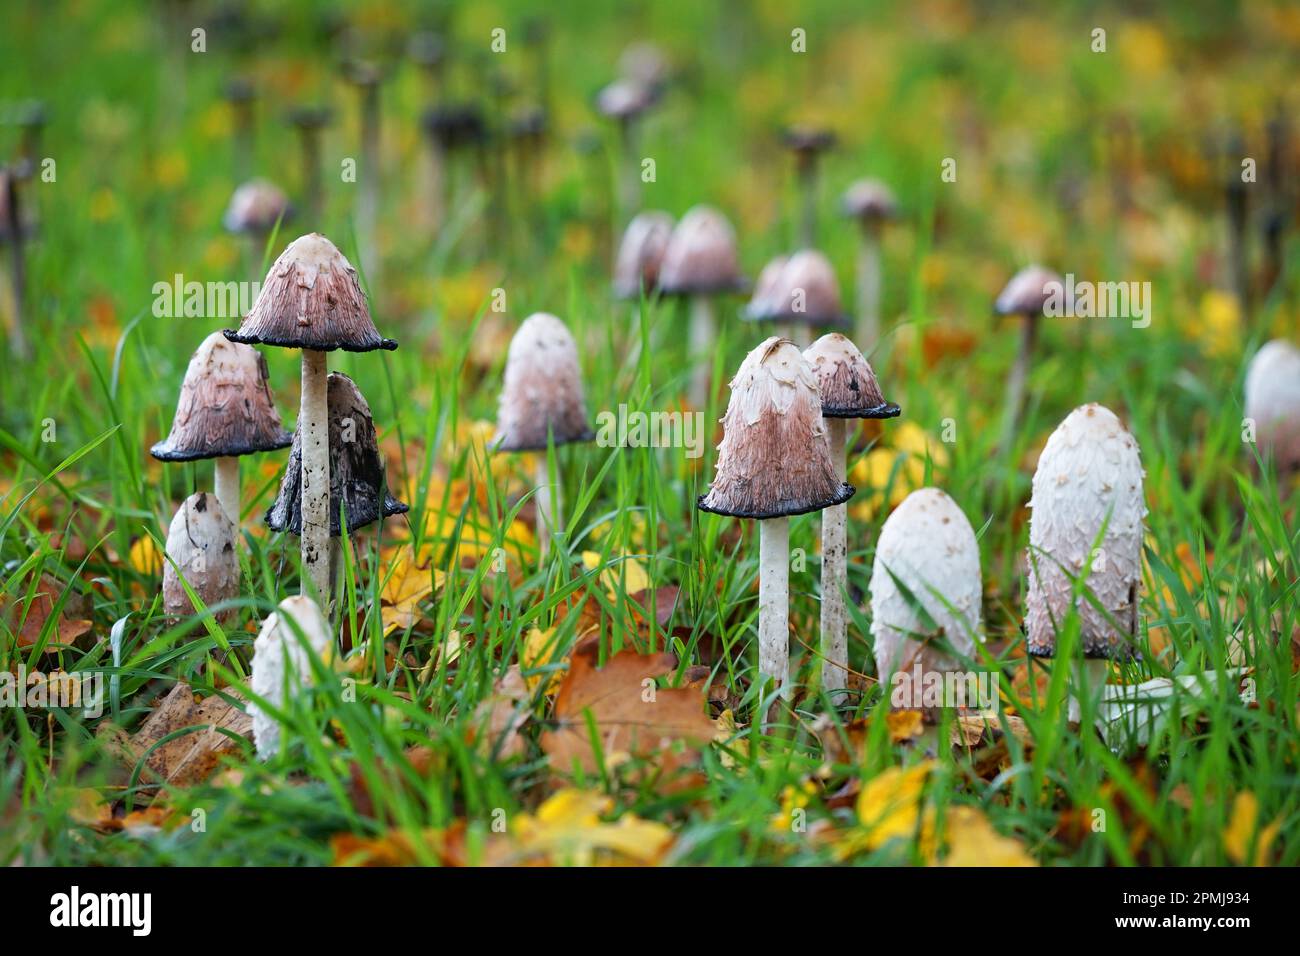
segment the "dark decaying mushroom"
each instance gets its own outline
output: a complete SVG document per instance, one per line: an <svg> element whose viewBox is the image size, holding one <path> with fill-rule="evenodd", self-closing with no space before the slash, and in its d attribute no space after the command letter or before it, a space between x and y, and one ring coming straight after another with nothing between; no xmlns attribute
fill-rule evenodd
<svg viewBox="0 0 1300 956"><path fill-rule="evenodd" d="M338 371L328 375L329 445L331 451L330 472L330 536L341 536L344 516L349 535L383 518L407 512L409 506L393 498L387 487L385 463L378 447L376 432L368 403L352 379ZM302 520L301 508L302 452L300 434L295 432L289 463L277 497L266 514L266 522L272 530L301 534Z"/></svg>
<svg viewBox="0 0 1300 956"><path fill-rule="evenodd" d="M760 520L760 560L759 673L789 691L789 517L844 503L854 494L854 488L837 476L831 457L815 375L799 350L791 341L772 336L748 354L732 382L714 478L707 493L699 498L698 507L705 512Z"/></svg>
<svg viewBox="0 0 1300 956"><path fill-rule="evenodd" d="M884 399L872 367L853 343L840 333L830 333L818 339L803 353L818 383L822 414L825 419L831 455L838 479L844 481L847 471L847 418L875 419L892 418L900 414L900 407ZM848 671L845 592L847 588L847 508L843 504L826 508L822 517L822 593L821 614L822 686L828 690L843 689Z"/></svg>
<svg viewBox="0 0 1300 956"><path fill-rule="evenodd" d="M214 459L214 492L230 520L238 527L241 514L238 456L286 448L293 439L284 429L269 386L266 358L249 346L228 341L219 331L208 336L194 353L186 370L169 437L153 446L150 453L159 460L173 462Z"/></svg>

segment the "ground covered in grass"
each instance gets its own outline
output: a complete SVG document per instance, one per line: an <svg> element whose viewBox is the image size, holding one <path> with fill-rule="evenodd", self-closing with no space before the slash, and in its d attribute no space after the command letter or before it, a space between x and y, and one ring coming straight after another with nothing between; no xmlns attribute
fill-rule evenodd
<svg viewBox="0 0 1300 956"><path fill-rule="evenodd" d="M7 360L0 383L0 671L102 675L103 713L43 705L0 708L0 861L7 864L654 863L689 864L1295 864L1300 861L1297 485L1264 468L1243 433L1244 369L1265 340L1297 337L1296 244L1269 258L1268 221L1295 219L1297 144L1269 132L1294 104L1295 9L1270 2L1191 13L1171 3L1142 18L1066 7L1032 15L949 0L850 10L837 3L651 4L623 13L531 3L456 4L438 25L404 2L258 4L170 8L81 0L60 15L13 9L0 36L6 97L42 99L50 115L36 157L54 159L54 177L28 179L26 358ZM795 122L833 128L839 143L822 161L817 238L851 303L857 229L836 215L839 192L864 174L889 182L903 211L883 234L883 336L869 357L901 417L851 431L849 690L831 695L819 686L819 517L791 519L791 693L774 711L756 683L757 526L695 510L713 472L727 380L767 331L740 319L741 297L724 301L700 456L685 447L563 446L547 459L563 490L565 531L539 549L533 455L490 453L507 343L531 312L558 314L577 338L589 413L688 411L687 306L673 299L621 302L610 293L610 263L625 216L616 187L626 156L616 129L590 106L631 41L654 40L673 66L662 100L644 119L635 156L655 160L639 203L675 214L708 202L734 222L746 274L796 245L799 194L779 130ZM289 453L244 458L240 598L213 612L172 621L162 611L163 542L178 503L214 482L211 464L160 464L148 452L166 434L189 356L206 335L240 318L156 314L157 283L259 279L290 239L313 228L329 235L361 272L376 325L399 350L330 357L368 396L393 493L411 509L348 540L330 651L312 663L314 683L278 712L285 745L269 762L256 759L244 712L253 642L262 619L299 586L298 539L263 526ZM1070 409L1095 400L1116 411L1141 446L1147 510L1137 661L1112 669L1112 684L1182 676L1160 721L1107 739L1067 722L1064 669L1026 660L1022 634L1030 483L1043 442ZM911 489L944 488L979 535L985 640L972 664L999 675L997 712L982 720L945 715L938 752L928 756L875 679L867 585L882 521ZM1020 332L990 306L1008 276L1033 260L1096 281L1150 282L1150 319L1044 319L1023 416L1010 447L999 444L1003 394ZM540 102L538 23L549 39L549 128L540 142L517 136L452 155L448 205L433 222L419 115L434 94L404 51L412 33L435 26L447 40L443 98L480 105L494 131ZM324 210L252 246L220 228L233 187L254 173L278 181L304 207L290 106L332 105L321 146ZM337 66L349 54L385 63L378 208L369 222L345 170L361 149L358 99ZM1223 193L1244 157L1259 160L1249 206L1247 278L1234 284ZM298 412L298 352L265 347L274 397L287 425ZM258 95L252 138L222 90L233 77L251 78ZM21 130L7 124L0 145L17 156ZM1264 172L1287 169L1289 194Z"/></svg>

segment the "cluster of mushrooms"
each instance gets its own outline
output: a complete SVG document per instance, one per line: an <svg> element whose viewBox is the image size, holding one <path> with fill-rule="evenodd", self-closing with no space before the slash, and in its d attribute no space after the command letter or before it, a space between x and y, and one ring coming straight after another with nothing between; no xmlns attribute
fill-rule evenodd
<svg viewBox="0 0 1300 956"><path fill-rule="evenodd" d="M310 681L299 635L320 653L332 644L322 608L330 608L342 537L408 508L389 493L372 415L365 397L348 375L328 371L327 353L338 350L358 352L397 348L376 331L355 269L329 239L313 232L290 243L273 264L255 302L238 330L211 333L200 345L189 362L169 436L151 449L154 457L170 463L214 459L214 490L188 496L172 519L167 536L163 591L164 612L173 617L189 616L199 607L212 607L219 620L233 613L240 588L241 499L238 458L292 446L288 466L265 522L274 531L290 531L301 538L301 594L285 600L264 623L254 648L252 688L270 701L282 701L287 653L297 680ZM300 349L302 354L301 401L297 427L292 436L284 430L269 386L267 362L255 345ZM259 754L274 753L278 736L274 722L257 710L254 728Z"/></svg>

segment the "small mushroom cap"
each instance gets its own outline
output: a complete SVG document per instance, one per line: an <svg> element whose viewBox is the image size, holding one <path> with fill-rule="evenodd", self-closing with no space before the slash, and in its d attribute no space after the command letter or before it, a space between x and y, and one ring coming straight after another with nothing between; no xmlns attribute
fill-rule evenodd
<svg viewBox="0 0 1300 956"><path fill-rule="evenodd" d="M548 434L555 445L590 441L594 436L587 414L576 342L564 323L556 316L546 313L534 313L520 325L509 346L498 410L497 432L492 444L497 451L539 451L548 448Z"/></svg>
<svg viewBox="0 0 1300 956"><path fill-rule="evenodd" d="M1000 293L995 303L995 311L1000 314L1034 316L1040 316L1055 287L1060 288L1063 281L1057 273L1038 265L1031 265L1017 272Z"/></svg>
<svg viewBox="0 0 1300 956"><path fill-rule="evenodd" d="M307 105L291 108L286 115L287 121L292 125L302 130L318 130L328 126L332 119L334 113L328 107Z"/></svg>
<svg viewBox="0 0 1300 956"><path fill-rule="evenodd" d="M845 216L869 223L877 222L894 218L897 213L897 202L891 190L881 180L871 179L861 179L852 183L846 190L841 199L841 206Z"/></svg>
<svg viewBox="0 0 1300 956"><path fill-rule="evenodd" d="M1245 379L1245 415L1255 422L1257 442L1262 453L1272 454L1280 474L1300 470L1300 350L1287 341L1274 340L1265 344L1251 360Z"/></svg>
<svg viewBox="0 0 1300 956"><path fill-rule="evenodd" d="M661 211L645 211L635 216L626 229L617 254L614 272L614 287L616 295L622 298L636 298L644 291L652 293L656 288L660 267L674 224L673 216Z"/></svg>
<svg viewBox="0 0 1300 956"><path fill-rule="evenodd" d="M597 110L604 116L622 121L633 119L653 105L658 98L654 88L632 78L620 78L607 85L597 93L595 103Z"/></svg>
<svg viewBox="0 0 1300 956"><path fill-rule="evenodd" d="M822 416L834 418L889 418L898 416L901 410L899 406L885 401L872 367L855 345L843 334L831 332L820 337L803 353L817 380L822 403Z"/></svg>
<svg viewBox="0 0 1300 956"><path fill-rule="evenodd" d="M856 489L838 480L830 449L815 377L800 351L791 341L773 336L765 341L746 356L730 385L731 394L723 422L724 429L714 479L707 494L699 498L698 507L707 512L748 518L765 519L805 513L846 502Z"/></svg>
<svg viewBox="0 0 1300 956"><path fill-rule="evenodd" d="M342 507L346 507L346 520L349 534L384 518L407 512L409 506L392 497L387 488L385 463L378 447L376 432L368 403L352 379L340 372L331 372L327 378L328 436L330 452L330 535L340 537L342 529ZM276 499L264 517L271 530L301 534L301 501L302 459L300 433L295 431L290 459Z"/></svg>
<svg viewBox="0 0 1300 956"><path fill-rule="evenodd" d="M423 113L421 121L426 134L434 143L446 150L454 150L479 144L485 141L488 135L487 125L479 106L468 103L456 103L432 107Z"/></svg>
<svg viewBox="0 0 1300 956"><path fill-rule="evenodd" d="M834 270L830 262L822 253L815 250L802 250L793 254L778 267L779 258L769 263L756 286L756 292L746 312L752 320L793 322L818 327L847 325L849 321L844 311ZM774 270L770 277L767 270Z"/></svg>
<svg viewBox="0 0 1300 956"><path fill-rule="evenodd" d="M165 563L163 574L163 592L164 610L168 615L179 617L194 615L195 609L181 581L182 576L207 608L239 595L240 566L235 548L236 530L213 494L201 492L186 498L170 523L165 552L171 560ZM234 612L227 611L218 616L224 620Z"/></svg>
<svg viewBox="0 0 1300 956"><path fill-rule="evenodd" d="M979 547L972 527L964 513L945 492L929 486L913 492L887 517L877 542L870 585L872 619L871 628L879 678L884 685L896 671L911 672L919 662L922 673L951 671L961 665L947 649L967 658L973 656L980 629L982 590ZM900 581L911 594L911 599L899 588ZM916 604L926 611L928 623Z"/></svg>
<svg viewBox="0 0 1300 956"><path fill-rule="evenodd" d="M259 697L278 708L284 706L286 686L290 692L311 685L314 678L309 651L328 665L332 658L333 642L328 623L318 605L308 596L295 595L285 599L264 621L254 644L250 689ZM280 724L254 702L249 702L247 710L252 719L252 733L259 758L266 759L278 752L281 735Z"/></svg>
<svg viewBox="0 0 1300 956"><path fill-rule="evenodd" d="M1084 657L1129 658L1136 635L1144 517L1143 473L1138 443L1111 410L1094 403L1074 409L1050 436L1042 452L1032 481L1028 587L1024 606L1028 653L1037 656L1055 656L1056 628L1066 620L1072 603L1073 578L1088 570L1086 584L1105 613L1083 595L1074 604L1081 618L1081 640ZM1098 543L1104 523L1107 529Z"/></svg>
<svg viewBox="0 0 1300 956"><path fill-rule="evenodd" d="M229 232L258 235L270 232L278 222L286 221L290 218L292 210L286 194L275 185L264 179L254 179L239 186L233 194L223 218L223 225Z"/></svg>
<svg viewBox="0 0 1300 956"><path fill-rule="evenodd" d="M785 145L797 154L801 154L810 158L815 156L834 147L837 139L833 131L818 128L804 125L798 125L786 128L782 134L782 139Z"/></svg>
<svg viewBox="0 0 1300 956"><path fill-rule="evenodd" d="M639 41L628 45L620 54L618 65L620 75L651 88L658 88L666 82L672 68L666 56L658 46L648 41Z"/></svg>
<svg viewBox="0 0 1300 956"><path fill-rule="evenodd" d="M170 433L166 440L153 445L151 455L162 461L186 461L222 457L233 457L285 448L293 439L283 427L269 387L267 363L263 355L249 346L229 341L218 331L205 338L191 358L182 385Z"/></svg>
<svg viewBox="0 0 1300 956"><path fill-rule="evenodd" d="M397 348L397 342L380 336L374 325L354 268L331 241L316 232L295 239L273 263L249 314L237 330L226 330L225 336L232 341L253 345L262 344L329 352L338 349L355 352Z"/></svg>
<svg viewBox="0 0 1300 956"><path fill-rule="evenodd" d="M697 206L689 209L672 231L660 268L659 285L661 291L668 294L705 294L737 291L745 285L740 271L735 232L726 217L718 210L705 206Z"/></svg>

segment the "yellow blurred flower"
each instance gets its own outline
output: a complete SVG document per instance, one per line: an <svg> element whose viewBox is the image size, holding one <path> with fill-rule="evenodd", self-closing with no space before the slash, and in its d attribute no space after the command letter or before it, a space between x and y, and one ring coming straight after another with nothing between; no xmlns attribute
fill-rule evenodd
<svg viewBox="0 0 1300 956"><path fill-rule="evenodd" d="M137 539L131 544L129 556L130 566L139 574L149 576L159 575L163 569L163 559L152 537L147 535Z"/></svg>
<svg viewBox="0 0 1300 956"><path fill-rule="evenodd" d="M1232 356L1240 347L1240 333L1241 329L1240 308L1235 296L1223 290L1211 289L1203 294L1200 309L1200 321L1197 331L1197 337L1208 356L1218 358Z"/></svg>

